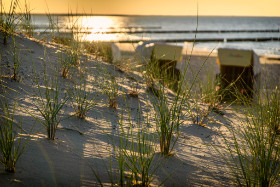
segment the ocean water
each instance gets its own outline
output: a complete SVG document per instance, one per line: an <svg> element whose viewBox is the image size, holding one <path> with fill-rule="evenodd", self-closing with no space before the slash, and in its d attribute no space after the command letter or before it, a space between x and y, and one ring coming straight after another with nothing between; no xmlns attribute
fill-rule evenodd
<svg viewBox="0 0 280 187"><path fill-rule="evenodd" d="M58 15L52 17L53 23L59 28L60 32L69 32L73 27L75 31L75 37L87 41L102 41L125 42L129 43L132 42L137 43L141 41L153 41L170 42L190 48L195 40L195 49L206 51L210 51L219 47L225 46L242 48L253 49L260 55L280 55L280 17L216 17L176 16L72 16ZM35 27L35 32L42 34L50 32L49 21L47 15L33 15L32 20Z"/></svg>

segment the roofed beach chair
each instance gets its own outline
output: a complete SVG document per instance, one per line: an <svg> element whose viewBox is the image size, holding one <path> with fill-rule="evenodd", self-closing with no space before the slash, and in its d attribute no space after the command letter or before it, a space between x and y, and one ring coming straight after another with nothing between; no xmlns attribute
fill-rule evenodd
<svg viewBox="0 0 280 187"><path fill-rule="evenodd" d="M223 99L226 100L231 100L237 98L238 94L242 94L249 98L253 99L253 94L257 92L259 87L259 76L261 72L260 64L258 55L252 50L245 49L223 48L218 48L218 55L217 62L220 68L220 75L221 79L220 86L221 90L224 90Z"/></svg>
<svg viewBox="0 0 280 187"><path fill-rule="evenodd" d="M150 61L154 67L158 68L158 75L157 75L160 80L165 79L167 86L171 89L175 91L178 89L178 82L180 79L180 71L176 68L177 62L181 60L182 56L182 51L183 47L179 46L163 44L164 43L155 43L152 50L151 57Z"/></svg>

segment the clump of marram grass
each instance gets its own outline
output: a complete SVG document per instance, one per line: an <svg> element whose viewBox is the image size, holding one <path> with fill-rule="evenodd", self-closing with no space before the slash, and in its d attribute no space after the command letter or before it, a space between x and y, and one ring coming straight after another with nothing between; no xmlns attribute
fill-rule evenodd
<svg viewBox="0 0 280 187"><path fill-rule="evenodd" d="M2 99L0 105L1 105L0 128L0 163L5 167L5 171L10 172L15 172L15 167L17 162L19 158L23 152L27 142L23 144L22 145L20 133L17 131L21 128L16 123L14 119L14 113L16 108L16 104L14 105L12 109L11 110L7 102L8 101L3 102Z"/></svg>
<svg viewBox="0 0 280 187"><path fill-rule="evenodd" d="M210 107L204 106L200 104L198 100L194 100L194 101L189 107L193 109L192 111L189 111L189 114L191 119L193 123L194 124L199 125L203 127L206 127L209 122L209 115L211 112L211 111Z"/></svg>
<svg viewBox="0 0 280 187"><path fill-rule="evenodd" d="M206 62L209 56L205 60L199 71L194 75L194 79L192 83L188 87L184 85L185 83L185 78L188 67L189 67L190 59L186 62L187 64L181 76L180 80L174 83L175 80L170 78L167 74L169 72L162 71L158 65L152 64L148 64L145 72L147 81L151 85L146 85L152 88L151 90L153 94L150 95L152 105L154 109L155 113L155 118L157 131L160 142L160 152L165 155L171 155L178 139L180 134L180 125L183 123L186 111L184 110L191 111L191 106L188 100L192 89L197 78L202 68ZM175 94L170 94L170 91L167 91L166 86L171 85L176 85L176 90ZM156 80L158 82L157 87L158 88L154 88Z"/></svg>
<svg viewBox="0 0 280 187"><path fill-rule="evenodd" d="M242 126L235 128L226 126L231 135L230 137L222 134L223 141L225 145L223 148L215 148L224 158L236 184L240 186L274 186L279 185L280 170L280 166L279 162L280 158L280 149L279 144L280 138L275 129L275 124L279 123L279 105L275 108L275 104L279 104L279 91L276 89L269 93L265 93L265 97L259 97L253 104L244 96L239 95L237 98L241 100L245 107L244 111L247 118ZM278 96L274 95L278 93Z"/></svg>
<svg viewBox="0 0 280 187"><path fill-rule="evenodd" d="M85 119L86 116L89 110L91 109L97 104L98 100L98 94L96 93L92 93L93 88L90 88L90 85L88 85L85 75L81 75L83 74L81 72L79 78L78 76L78 81L74 81L74 87L72 90L72 105L75 111L75 116L79 117L77 118Z"/></svg>
<svg viewBox="0 0 280 187"><path fill-rule="evenodd" d="M263 104L268 111L269 111L268 116L268 117L264 118L267 120L265 124L269 124L271 130L278 135L280 135L280 92L277 86L276 88L270 91L271 92L266 93L266 98Z"/></svg>
<svg viewBox="0 0 280 187"><path fill-rule="evenodd" d="M44 71L43 78L44 88L41 88L35 68L33 66L36 81L36 85L38 89L36 102L35 100L34 104L35 106L38 111L43 119L41 119L37 117L33 114L28 111L35 120L39 122L42 126L46 128L47 133L47 137L52 140L54 140L58 125L59 125L60 121L60 119L59 114L63 107L69 99L70 99L71 95L65 93L64 97L61 97L61 88L58 83L59 71L57 70L56 74L52 77L47 77L46 71L46 67L44 67Z"/></svg>
<svg viewBox="0 0 280 187"><path fill-rule="evenodd" d="M7 40L9 36L13 34L15 31L17 19L16 10L19 5L19 0L12 0L10 4L9 10L7 13L4 9L3 11L3 5L1 0L1 8L0 25L0 32L2 33L3 37L3 42L5 46L7 44Z"/></svg>
<svg viewBox="0 0 280 187"><path fill-rule="evenodd" d="M105 88L104 90L106 95L107 95L109 102L109 106L113 108L117 108L117 103L118 89L118 85L116 81L116 77L112 76L111 76L109 80L107 80L105 84Z"/></svg>
<svg viewBox="0 0 280 187"><path fill-rule="evenodd" d="M138 113L139 117L135 125L131 119L131 111L127 110L128 118L128 123L124 123L124 109L121 115L118 119L118 122L120 130L120 139L119 148L117 148L117 159L119 163L119 178L118 185L123 186L148 186L152 183L154 178L154 174L162 163L164 161L155 159L155 137L146 124L150 124L148 111L145 115L141 112L142 110L139 105Z"/></svg>
<svg viewBox="0 0 280 187"><path fill-rule="evenodd" d="M11 53L13 61L13 74L11 78L14 80L19 80L19 72L21 64L23 60L24 56L22 56L21 51L23 51L17 48L17 43L15 37L13 36L12 38L13 40L12 53Z"/></svg>
<svg viewBox="0 0 280 187"><path fill-rule="evenodd" d="M160 84L159 83L160 91L159 97L154 97L156 96L151 95L151 99L153 107L155 111L156 128L160 142L160 152L165 155L173 154L172 153L173 149L179 137L180 133L179 127L182 122L183 122L182 117L183 119L183 106L186 101L186 99L183 95L183 97L178 96L174 98L173 102L169 99L164 87L164 85ZM172 102L170 106L169 102Z"/></svg>
<svg viewBox="0 0 280 187"><path fill-rule="evenodd" d="M193 123L199 125L203 127L205 127L210 123L215 121L214 118L209 117L212 111L220 115L221 115L225 114L223 113L221 105L220 105L222 97L222 92L224 91L219 90L218 83L217 85L217 80L215 81L210 77L208 77L207 80L206 85L202 84L200 84L200 89L199 93L195 90L192 94L192 102L188 102L188 108L192 109L190 110L189 111L189 115Z"/></svg>
<svg viewBox="0 0 280 187"><path fill-rule="evenodd" d="M136 121L133 121L131 114L131 106L126 105L126 109L121 109L121 114L116 116L118 121L119 139L118 137L117 143L114 139L110 134L104 131L104 132L112 142L112 150L108 150L109 152L109 162L104 162L104 166L107 170L111 186L149 186L153 184L155 177L155 172L157 172L160 166L162 166L166 160L166 158L160 158L156 157L156 137L149 126L150 122L149 111L139 106L137 111L138 117ZM95 168L91 165L89 165L93 173L98 181L99 185L103 186L102 181ZM112 160L117 161L117 165L116 172L112 167ZM170 174L159 185L160 186L173 174ZM107 163L110 163L109 168Z"/></svg>
<svg viewBox="0 0 280 187"><path fill-rule="evenodd" d="M84 42L84 47L85 51L91 54L95 54L93 55L104 57L106 61L112 63L113 59L111 47L111 44L107 42L86 42L85 44Z"/></svg>
<svg viewBox="0 0 280 187"><path fill-rule="evenodd" d="M78 41L75 41L72 37L71 39L70 37L69 42L64 43L63 41L57 41L55 40L54 42L66 45L64 49L62 48L55 53L58 53L58 58L61 68L61 76L65 78L69 75L69 70L73 67L77 67L80 63L80 45Z"/></svg>
<svg viewBox="0 0 280 187"><path fill-rule="evenodd" d="M34 26L32 24L32 19L30 7L27 3L26 0L25 1L24 8L22 15L21 22L21 26L26 36L27 35L29 37L33 37L34 33Z"/></svg>
<svg viewBox="0 0 280 187"><path fill-rule="evenodd" d="M101 73L99 74L100 80L102 82L100 85L103 93L107 96L109 104L109 107L117 109L117 99L119 90L117 81L115 76L110 74L108 71L101 67L100 68Z"/></svg>
<svg viewBox="0 0 280 187"><path fill-rule="evenodd" d="M47 14L46 12L46 17L47 15L49 25L48 28L50 30L51 38L54 39L55 37L55 33L59 34L59 30L58 19L59 18L55 19L55 16L51 15L51 12L50 14L49 9Z"/></svg>
<svg viewBox="0 0 280 187"><path fill-rule="evenodd" d="M65 78L68 76L70 68L73 67L77 66L79 63L79 56L78 51L70 49L66 49L65 53L63 55L63 53L59 51L58 57L60 62L61 70L61 76Z"/></svg>
<svg viewBox="0 0 280 187"><path fill-rule="evenodd" d="M220 105L223 98L222 97L226 89L222 90L220 89L219 84L219 77L216 77L214 81L210 75L208 75L206 85L201 86L202 91L201 96L201 101L208 104L209 106L209 110L217 113L222 115L223 113L221 110L221 105Z"/></svg>

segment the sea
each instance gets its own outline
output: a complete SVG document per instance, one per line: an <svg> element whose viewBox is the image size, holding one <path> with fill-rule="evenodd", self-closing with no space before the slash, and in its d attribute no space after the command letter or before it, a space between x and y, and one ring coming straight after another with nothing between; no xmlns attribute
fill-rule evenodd
<svg viewBox="0 0 280 187"><path fill-rule="evenodd" d="M243 17L187 16L114 16L68 15L38 15L32 15L32 23L35 29L35 34L42 35L51 32L70 33L74 30L74 38L84 41L94 41L115 42L139 44L145 42L165 42L183 46L187 48L194 46L196 50L207 51L217 50L220 47L230 47L252 49L259 55L274 56L280 56L280 17Z"/></svg>

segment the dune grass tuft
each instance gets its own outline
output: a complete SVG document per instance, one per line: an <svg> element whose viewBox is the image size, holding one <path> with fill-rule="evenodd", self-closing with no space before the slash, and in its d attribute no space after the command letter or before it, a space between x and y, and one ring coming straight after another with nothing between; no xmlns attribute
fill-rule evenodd
<svg viewBox="0 0 280 187"><path fill-rule="evenodd" d="M17 42L14 36L12 37L13 41L12 52L11 56L12 54L13 64L13 74L11 78L18 81L19 79L19 73L22 62L24 58L24 57L21 53L22 50L18 49L17 46Z"/></svg>
<svg viewBox="0 0 280 187"><path fill-rule="evenodd" d="M7 44L7 40L9 36L15 32L16 25L17 19L16 9L18 8L19 4L19 0L12 0L10 4L9 11L7 12L3 10L3 5L1 0L1 11L0 28L0 32L2 33L3 37L3 42L5 46Z"/></svg>
<svg viewBox="0 0 280 187"><path fill-rule="evenodd" d="M35 68L34 67L34 72L36 81L36 85L38 89L37 96L37 98L34 104L36 108L39 112L43 120L39 119L35 115L31 114L42 126L46 128L48 138L52 140L54 140L58 125L59 125L60 121L59 114L62 109L62 108L70 98L72 96L65 93L64 97L61 96L61 87L60 89L58 78L59 72L57 69L57 73L52 77L48 78L46 72L46 67L44 67L43 80L44 88L41 88L41 86L38 79L38 75L35 70Z"/></svg>
<svg viewBox="0 0 280 187"><path fill-rule="evenodd" d="M108 98L109 106L110 107L116 109L117 107L117 99L119 90L117 81L115 76L110 74L108 71L101 67L100 66L100 70L104 73L100 73L102 74L101 81L102 79L103 84L100 85L103 92L107 97Z"/></svg>
<svg viewBox="0 0 280 187"><path fill-rule="evenodd" d="M240 186L272 186L279 185L280 167L279 161L280 157L280 149L279 144L280 138L277 132L278 131L279 117L279 92L276 86L275 89L261 97L260 97L253 103L244 96L242 98L239 94L238 98L245 104L245 108L244 112L246 116L246 121L240 126L236 128L232 127L227 127L231 135L232 136L226 136L222 134L222 136L225 147L216 149L224 158L236 184Z"/></svg>
<svg viewBox="0 0 280 187"><path fill-rule="evenodd" d="M88 88L89 86L85 77L87 75L83 75L81 72L78 79L78 81L74 81L74 87L72 90L72 97L71 101L74 109L75 111L75 116L79 117L77 118L85 119L86 115L90 109L91 109L98 103L99 97L98 99L99 95L96 93L92 93L93 88Z"/></svg>
<svg viewBox="0 0 280 187"><path fill-rule="evenodd" d="M21 140L21 136L19 134L18 130L20 130L20 124L16 124L15 120L14 119L14 115L16 108L16 103L11 110L6 100L4 102L2 99L0 105L2 106L0 121L1 122L0 127L0 162L4 165L5 169L5 171L14 173L15 171L16 164L19 158L23 152L27 142L23 144L22 144Z"/></svg>
<svg viewBox="0 0 280 187"><path fill-rule="evenodd" d="M148 186L153 182L154 174L160 165L161 164L160 159L156 161L155 156L155 137L152 132L151 133L147 124L149 124L149 115L148 113L144 115L141 113L141 109L139 106L139 115L137 123L135 125L131 120L131 115L129 110L128 112L128 124L124 124L124 120L123 111L119 118L120 138L120 142L118 156L117 160L122 167L120 167L122 174L119 181L119 185L125 185L138 186L136 185L144 186ZM130 176L124 177L126 173Z"/></svg>
<svg viewBox="0 0 280 187"><path fill-rule="evenodd" d="M34 26L32 24L32 17L31 13L30 4L29 6L26 0L25 0L23 13L22 14L21 22L21 26L26 36L27 35L29 37L33 37L34 33Z"/></svg>
<svg viewBox="0 0 280 187"><path fill-rule="evenodd" d="M183 72L180 76L180 80L177 80L177 77L173 77L168 76L169 72L167 71L162 71L158 65L159 64L150 64L155 62L151 61L146 67L145 75L148 88L152 87L151 88L153 94L150 94L151 102L155 112L155 119L157 127L158 136L160 143L160 152L165 155L173 154L173 150L180 135L180 125L184 122L184 118L186 115L186 111L191 111L192 107L189 102L190 94L200 72L202 68L206 62L211 53L204 61L198 72L194 74L194 78L190 85L187 85L185 79L188 67L189 69L190 57L185 63L186 65ZM175 93L171 94L171 92L167 88L168 84L174 87L174 81L176 86Z"/></svg>
<svg viewBox="0 0 280 187"><path fill-rule="evenodd" d="M66 49L65 53L59 52L58 56L59 62L60 60L61 71L61 75L64 79L65 78L69 75L69 72L72 67L76 67L79 63L79 56L78 51L77 51L70 49Z"/></svg>

